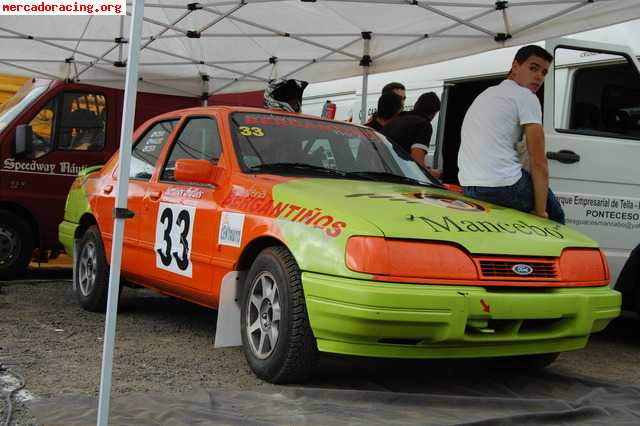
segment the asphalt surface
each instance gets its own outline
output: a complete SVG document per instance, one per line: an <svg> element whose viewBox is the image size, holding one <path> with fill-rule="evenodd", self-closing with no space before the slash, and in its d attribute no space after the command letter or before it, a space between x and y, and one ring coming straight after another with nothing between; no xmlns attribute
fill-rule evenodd
<svg viewBox="0 0 640 426"><path fill-rule="evenodd" d="M24 389L12 394L13 424L28 425L38 424L28 409L28 400L76 396L94 396L98 394L105 316L83 311L76 302L71 290L71 274L69 268L30 269L25 279L0 282L0 388L3 399L0 403L0 425L4 422L8 409L6 395L20 385L19 375L24 379ZM161 296L149 291L124 288L120 300L113 374L112 396L140 393L179 395L201 389L241 391L275 392L282 388L260 381L250 371L240 348L213 349L216 312L198 306ZM332 356L323 359L313 379L305 387L419 393L438 393L438 385L447 385L448 393L457 386L463 389L471 380L476 382L500 375L519 376L519 371L505 372L501 363L466 361L395 361ZM547 371L557 375L604 383L640 385L640 368L637 361L640 350L640 320L623 317L615 321L604 331L592 337L586 349L563 354Z"/></svg>

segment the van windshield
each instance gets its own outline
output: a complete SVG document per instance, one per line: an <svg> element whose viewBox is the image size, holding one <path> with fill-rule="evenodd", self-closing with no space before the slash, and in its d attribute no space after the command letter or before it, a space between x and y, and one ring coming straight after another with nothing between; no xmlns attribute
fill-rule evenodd
<svg viewBox="0 0 640 426"><path fill-rule="evenodd" d="M439 185L436 179L412 160L410 155L372 129L340 122L277 114L259 113L232 113L231 118L233 135L239 162L243 171L247 173L263 173L280 175L321 177L333 179L347 179L398 182L421 185Z"/></svg>
<svg viewBox="0 0 640 426"><path fill-rule="evenodd" d="M4 103L0 105L0 131L2 131L25 109L47 89L47 85L25 85L12 97L10 98Z"/></svg>

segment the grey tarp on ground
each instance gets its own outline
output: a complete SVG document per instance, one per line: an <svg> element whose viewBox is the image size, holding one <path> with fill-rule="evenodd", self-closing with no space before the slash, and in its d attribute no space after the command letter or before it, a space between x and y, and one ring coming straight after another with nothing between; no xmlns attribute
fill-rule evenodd
<svg viewBox="0 0 640 426"><path fill-rule="evenodd" d="M416 377L416 393L308 387L282 387L275 391L198 391L175 396L136 394L120 395L112 399L110 423L116 425L188 425L221 424L263 425L276 424L339 425L403 425L407 424L446 425L635 425L640 424L640 386L633 385L625 386L597 382L583 378L567 377L553 372L508 374L480 368L469 372L469 380L447 380L446 375L435 375L433 382L427 377ZM70 426L95 424L97 400L93 398L70 397L53 400L31 402L30 409L40 423L51 425L63 424Z"/></svg>

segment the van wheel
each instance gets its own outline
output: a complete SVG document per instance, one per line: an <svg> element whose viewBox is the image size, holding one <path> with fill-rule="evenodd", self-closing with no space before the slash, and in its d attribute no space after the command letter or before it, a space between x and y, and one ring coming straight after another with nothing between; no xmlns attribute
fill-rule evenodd
<svg viewBox="0 0 640 426"><path fill-rule="evenodd" d="M77 298L80 304L85 310L93 312L105 312L107 301L109 273L104 248L99 230L94 224L86 230L81 239L78 245L75 262L76 271L73 287Z"/></svg>
<svg viewBox="0 0 640 426"><path fill-rule="evenodd" d="M34 247L33 238L33 233L28 223L13 213L8 211L0 211L0 279L8 279L15 278L24 273L32 256Z"/></svg>
<svg viewBox="0 0 640 426"><path fill-rule="evenodd" d="M251 266L244 288L241 315L241 329L244 353L251 368L259 378L272 383L287 383L302 382L310 376L319 357L316 342L309 324L299 268L291 253L285 247L269 247L262 251Z"/></svg>

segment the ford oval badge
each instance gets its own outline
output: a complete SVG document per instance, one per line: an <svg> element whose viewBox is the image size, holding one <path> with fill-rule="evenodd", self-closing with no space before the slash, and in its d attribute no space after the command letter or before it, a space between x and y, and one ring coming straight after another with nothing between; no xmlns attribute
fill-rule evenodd
<svg viewBox="0 0 640 426"><path fill-rule="evenodd" d="M517 264L512 267L512 271L516 274L518 275L525 276L532 274L533 270L533 269L530 265L524 264Z"/></svg>

